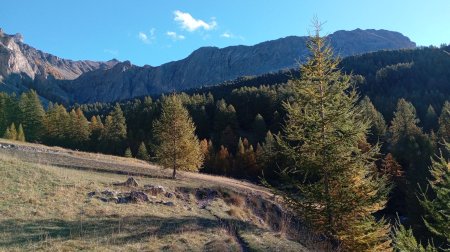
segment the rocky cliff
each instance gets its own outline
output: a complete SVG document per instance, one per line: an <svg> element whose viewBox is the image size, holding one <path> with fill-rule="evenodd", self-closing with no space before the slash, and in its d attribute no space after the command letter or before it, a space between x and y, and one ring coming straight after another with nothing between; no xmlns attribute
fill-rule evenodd
<svg viewBox="0 0 450 252"><path fill-rule="evenodd" d="M114 61L102 62L65 60L39 51L22 43L17 36L2 35L0 47L0 73L4 81L12 73L23 73L35 82L30 85L47 98L70 102L82 103L99 101L104 102L109 102L141 96L216 84L242 76L257 75L294 67L299 62L303 62L308 54L305 44L308 37L291 36L261 43L251 46L232 46L224 48L208 47L200 48L184 59L164 64L157 67L146 66L140 67L132 65L129 61L121 62ZM364 30L359 29L351 31L338 31L328 36L330 42L337 54L342 57L374 51L407 48L414 48L415 44L408 38L397 32L382 30Z"/></svg>

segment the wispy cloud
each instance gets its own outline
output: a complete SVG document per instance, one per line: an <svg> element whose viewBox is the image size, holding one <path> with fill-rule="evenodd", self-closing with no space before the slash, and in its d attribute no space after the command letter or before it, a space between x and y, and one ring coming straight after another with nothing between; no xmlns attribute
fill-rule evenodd
<svg viewBox="0 0 450 252"><path fill-rule="evenodd" d="M138 39L142 41L143 43L148 44L152 43L152 41L156 39L156 35L155 34L156 30L155 28L151 28L148 34L144 32L140 31L138 34Z"/></svg>
<svg viewBox="0 0 450 252"><path fill-rule="evenodd" d="M217 22L214 20L208 23L200 19L196 19L189 13L177 10L173 12L175 16L174 20L180 24L181 28L191 32L195 31L199 29L210 30L214 29L217 25Z"/></svg>
<svg viewBox="0 0 450 252"><path fill-rule="evenodd" d="M244 41L246 39L242 36L239 36L232 33L228 31L224 32L220 35L220 37L228 39L239 39Z"/></svg>
<svg viewBox="0 0 450 252"><path fill-rule="evenodd" d="M173 40L175 41L177 40L181 40L185 39L185 36L178 34L177 33L172 31L168 31L166 34L168 36Z"/></svg>
<svg viewBox="0 0 450 252"><path fill-rule="evenodd" d="M229 32L225 32L223 33L219 36L226 38L231 38L235 36L231 33Z"/></svg>

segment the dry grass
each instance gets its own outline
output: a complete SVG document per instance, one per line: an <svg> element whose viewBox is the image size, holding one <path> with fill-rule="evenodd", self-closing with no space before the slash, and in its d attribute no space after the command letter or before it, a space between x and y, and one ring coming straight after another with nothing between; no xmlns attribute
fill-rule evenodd
<svg viewBox="0 0 450 252"><path fill-rule="evenodd" d="M203 175L184 173L180 179L174 180L152 175L166 173L152 165L137 161L103 155L99 155L99 159L93 158L97 154L87 154L55 148L51 150L59 150L58 154L11 151L0 149L0 250L15 251L41 250L48 251L69 251L78 250L101 251L240 251L242 246L229 227L237 229L250 248L257 250L268 248L280 251L303 251L304 247L281 236L277 237L271 228L246 203L248 195L254 195L262 188L243 182ZM126 181L127 175L108 173L82 169L73 169L82 166L118 170L135 169L141 171L144 176L136 177L141 186L145 184L162 185L166 190L178 194L181 188L186 191L187 197L174 197L169 199L160 194L153 201L173 201L176 205L172 207L154 203L120 204L106 203L94 198L87 197L88 192L109 189L118 191L131 190L127 188L111 186L113 182ZM199 207L199 201L195 193L200 187L219 192L217 197L211 198L206 207ZM58 166L64 161L67 167ZM26 144L34 149L36 145ZM262 234L265 238L260 240Z"/></svg>

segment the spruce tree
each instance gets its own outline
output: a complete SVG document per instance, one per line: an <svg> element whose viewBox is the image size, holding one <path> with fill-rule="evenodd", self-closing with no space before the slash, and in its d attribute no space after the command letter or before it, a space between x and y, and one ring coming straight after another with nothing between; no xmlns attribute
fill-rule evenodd
<svg viewBox="0 0 450 252"><path fill-rule="evenodd" d="M26 93L22 93L20 97L19 103L20 115L20 121L23 125L24 130L27 135L28 140L32 142L41 140L42 137L45 132L45 112L43 107L39 99L39 97L35 91L30 91Z"/></svg>
<svg viewBox="0 0 450 252"><path fill-rule="evenodd" d="M23 124L19 124L19 126L17 134L17 140L22 142L26 142L26 140L22 125Z"/></svg>
<svg viewBox="0 0 450 252"><path fill-rule="evenodd" d="M316 232L324 235L329 239L337 242L344 251L390 251L389 227L383 219L376 221L372 214L384 208L388 190L385 179L376 175L374 167L374 158L378 151L377 147L363 153L358 147L358 142L366 137L365 134L370 126L366 121L361 120L361 110L356 105L358 97L352 85L350 76L342 74L338 68L339 60L334 57L332 50L327 44L326 39L319 35L320 25L316 24L316 33L311 37L307 46L311 53L311 57L301 68L301 78L292 81L294 94L292 100L283 104L288 115L281 144L286 157L291 160L291 165L283 169L284 187L279 187L287 202L312 228Z"/></svg>
<svg viewBox="0 0 450 252"><path fill-rule="evenodd" d="M424 222L427 228L435 237L435 242L439 241L442 242L442 248L450 249L450 162L442 154L438 157L432 160L431 172L432 178L429 182L430 188L434 197L430 197L427 193L423 192L421 195L420 203L425 210L425 215L423 216ZM447 142L446 147L447 152L450 153L450 144Z"/></svg>
<svg viewBox="0 0 450 252"><path fill-rule="evenodd" d="M155 151L158 162L164 168L171 168L173 172L172 178L176 179L176 173L178 170L197 171L202 164L203 158L200 148L199 141L195 133L195 126L190 117L188 111L184 108L180 98L175 95L171 95L163 98L160 118L153 123L153 133L158 143Z"/></svg>
<svg viewBox="0 0 450 252"><path fill-rule="evenodd" d="M143 160L149 160L149 155L146 147L144 143L145 142L141 142L141 144L139 146L138 151L136 155L136 158Z"/></svg>

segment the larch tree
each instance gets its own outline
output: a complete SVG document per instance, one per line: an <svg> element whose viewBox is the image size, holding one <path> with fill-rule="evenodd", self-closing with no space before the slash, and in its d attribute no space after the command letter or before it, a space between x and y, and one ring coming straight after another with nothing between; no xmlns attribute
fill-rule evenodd
<svg viewBox="0 0 450 252"><path fill-rule="evenodd" d="M130 147L127 147L127 148L124 153L124 157L131 158L132 158L132 153Z"/></svg>
<svg viewBox="0 0 450 252"><path fill-rule="evenodd" d="M22 142L26 142L26 140L25 133L24 133L22 124L19 124L18 130L17 133L17 140Z"/></svg>
<svg viewBox="0 0 450 252"><path fill-rule="evenodd" d="M358 147L358 141L365 138L371 122L364 120L360 120L362 111L357 105L358 95L352 87L351 76L345 75L338 69L339 59L335 58L325 38L320 36L320 24L315 22L315 34L311 36L307 46L311 54L307 62L301 66L301 78L292 81L293 95L292 100L283 104L287 114L287 118L281 143L286 158L292 160L290 165L282 169L283 185L278 188L278 192L283 195L286 201L311 227L317 233L325 236L331 241L345 251L391 251L390 229L384 220L376 220L373 214L384 208L389 190L384 177L377 175L374 162L378 147L372 147L367 151L361 151Z"/></svg>
<svg viewBox="0 0 450 252"><path fill-rule="evenodd" d="M101 135L101 140L103 147L103 149L109 152L117 154L119 153L123 153L123 147L125 140L127 136L127 130L126 121L122 110L119 104L116 104L113 111L106 117L104 128Z"/></svg>
<svg viewBox="0 0 450 252"><path fill-rule="evenodd" d="M386 133L387 129L386 123L381 113L377 111L375 107L372 103L369 97L365 96L360 102L359 104L362 110L362 120L366 120L371 122L371 125L369 129L368 139L369 143L374 144L378 142L383 140Z"/></svg>
<svg viewBox="0 0 450 252"><path fill-rule="evenodd" d="M190 117L188 112L181 102L180 98L175 95L171 95L163 98L160 118L153 123L153 131L157 144L155 152L159 164L164 168L169 168L173 169L172 178L176 179L176 172L180 170L191 171L197 171L202 164L203 160L203 156L200 148L199 141L195 133L195 126Z"/></svg>

